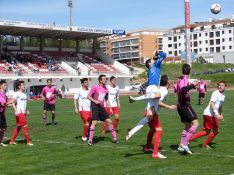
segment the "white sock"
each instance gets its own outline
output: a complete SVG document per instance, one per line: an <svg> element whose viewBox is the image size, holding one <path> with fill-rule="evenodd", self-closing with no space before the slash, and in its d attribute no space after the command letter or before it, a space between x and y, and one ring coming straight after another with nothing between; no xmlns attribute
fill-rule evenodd
<svg viewBox="0 0 234 175"><path fill-rule="evenodd" d="M131 130L129 134L132 136L141 129L143 128L143 126L149 122L147 118L148 117L144 117L144 118L140 120L138 124L132 129Z"/></svg>
<svg viewBox="0 0 234 175"><path fill-rule="evenodd" d="M155 98L155 94L151 93L149 94L142 95L138 97L133 98L136 100L137 101L138 101L150 99L154 99Z"/></svg>

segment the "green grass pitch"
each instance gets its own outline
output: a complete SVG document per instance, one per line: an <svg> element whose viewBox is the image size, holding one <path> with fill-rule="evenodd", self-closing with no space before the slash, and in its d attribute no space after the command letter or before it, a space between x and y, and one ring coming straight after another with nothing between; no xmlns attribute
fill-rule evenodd
<svg viewBox="0 0 234 175"><path fill-rule="evenodd" d="M162 160L151 158L151 154L144 154L142 150L143 146L146 142L146 136L149 128L146 126L129 141L125 143L125 137L127 129L134 126L143 117L143 110L145 106L145 102L138 102L133 104L129 104L126 97L121 97L122 108L120 114L120 121L118 131L119 144L113 144L111 141L111 136L108 132L105 137L101 137L101 124L98 124L95 131L95 144L91 147L81 141L81 135L83 127L82 121L79 115L75 115L73 111L73 100L57 100L56 108L58 125L54 126L49 125L43 129L42 120L42 101L32 101L28 102L28 106L31 113L28 117L29 129L29 134L32 140L35 145L32 147L26 146L23 141L23 136L21 132L18 138L18 145L4 147L0 147L0 175L17 174L25 175L40 174L47 174L51 175L66 174L78 175L89 174L94 175L98 174L102 175L106 174L115 175L133 175L142 174L149 175L153 174L176 175L219 175L223 174L228 175L234 173L234 141L233 130L234 116L233 118L234 107L233 103L234 95L234 91L226 91L226 99L223 107L224 123L220 125L220 133L215 139L212 144L213 149L209 150L199 147L205 138L200 139L190 144L191 149L195 154L185 156L179 155L176 151L183 126L180 121L177 111L173 111L162 109L159 114L163 129L163 134L161 142L161 152L169 158ZM200 124L199 131L202 127L202 112L208 103L211 93L207 93L205 105L201 106L197 105L197 93L192 93L192 104L199 117ZM7 118L8 128L4 142L7 144L15 126L15 119L12 108L8 108L6 116ZM169 93L167 104L176 104L176 99ZM51 121L50 114L47 122Z"/></svg>

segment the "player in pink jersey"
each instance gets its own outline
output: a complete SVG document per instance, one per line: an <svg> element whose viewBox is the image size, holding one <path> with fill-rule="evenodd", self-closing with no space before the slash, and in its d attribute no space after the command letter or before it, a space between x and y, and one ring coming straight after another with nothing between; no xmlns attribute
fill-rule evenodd
<svg viewBox="0 0 234 175"><path fill-rule="evenodd" d="M199 96L198 103L200 105L202 105L204 102L204 100L207 89L205 80L201 78L200 81L198 88L197 89L199 94L198 98Z"/></svg>
<svg viewBox="0 0 234 175"><path fill-rule="evenodd" d="M217 84L217 90L216 90L212 93L211 98L209 104L205 110L204 109L203 116L204 121L203 126L203 130L194 134L191 139L190 141L191 141L204 136L208 136L206 140L203 144L202 146L208 149L210 149L209 143L213 140L218 133L219 128L218 125L218 120L223 121L222 108L223 103L225 99L225 95L224 93L226 85L226 82L222 81L219 81Z"/></svg>
<svg viewBox="0 0 234 175"><path fill-rule="evenodd" d="M119 122L119 113L120 105L119 92L119 88L116 84L116 78L113 76L111 76L110 79L110 85L107 86L107 87L109 91L108 98L110 106L107 106L105 103L106 110L109 115L114 115L115 119L114 120L114 129L116 130L117 127ZM102 129L102 135L105 135L106 129L106 122L103 122ZM112 111L112 113L110 113L110 108Z"/></svg>
<svg viewBox="0 0 234 175"><path fill-rule="evenodd" d="M90 101L87 97L90 90L88 86L89 86L87 77L80 80L82 85L76 92L74 96L74 103L75 113L77 113L79 112L84 124L83 134L82 135L82 139L83 141L87 141L87 137L90 124L91 118L91 112L90 105L91 105ZM78 106L79 104L79 108Z"/></svg>
<svg viewBox="0 0 234 175"><path fill-rule="evenodd" d="M13 97L13 101L12 105L14 109L16 118L16 127L12 136L11 140L9 144L12 145L16 145L15 140L18 135L18 134L22 127L23 127L23 132L27 145L32 146L34 145L30 142L30 138L28 132L28 126L26 117L29 113L29 111L27 109L27 96L24 91L25 91L25 86L24 81L17 81L16 83L17 93L16 91Z"/></svg>
<svg viewBox="0 0 234 175"><path fill-rule="evenodd" d="M56 90L54 86L52 86L52 79L47 79L47 86L44 87L41 93L41 98L43 98L44 102L44 109L43 116L44 128L46 125L47 115L47 111L51 111L52 115L52 125L53 125L57 124L55 122L55 100Z"/></svg>
<svg viewBox="0 0 234 175"><path fill-rule="evenodd" d="M177 107L177 111L181 119L181 121L184 125L184 128L181 134L181 137L180 144L177 150L181 153L185 153L192 154L192 151L189 149L188 144L189 146L189 141L194 133L195 133L199 125L198 119L196 114L191 105L190 100L190 90L195 89L198 84L198 82L194 81L193 83L189 83L189 75L191 71L191 66L188 64L183 64L182 68L182 72L183 74L177 81L177 94L178 98Z"/></svg>
<svg viewBox="0 0 234 175"><path fill-rule="evenodd" d="M7 101L7 97L5 93L5 92L7 88L7 84L5 80L0 80L0 146L7 146L6 144L2 143L7 127L7 125L5 116L6 106L10 103L8 102Z"/></svg>
<svg viewBox="0 0 234 175"><path fill-rule="evenodd" d="M108 114L105 109L104 105L104 101L108 102L107 103L107 106L110 106L108 98L108 90L106 86L106 76L104 75L100 75L98 79L99 83L99 84L94 85L91 89L88 95L88 99L91 101L92 119L92 123L90 127L89 137L88 144L91 145L93 144L93 140L95 127L98 121L98 120L105 121L106 121L109 126L109 129L112 135L112 138L114 143L118 143L116 132L114 128L113 127L112 122L109 117ZM111 114L113 112L111 108L110 110Z"/></svg>

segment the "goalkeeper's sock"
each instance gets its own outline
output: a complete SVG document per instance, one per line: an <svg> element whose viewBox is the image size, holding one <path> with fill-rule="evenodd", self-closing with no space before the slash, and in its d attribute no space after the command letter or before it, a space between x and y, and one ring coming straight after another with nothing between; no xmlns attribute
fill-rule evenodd
<svg viewBox="0 0 234 175"><path fill-rule="evenodd" d="M136 100L134 101L138 101L150 99L154 99L155 97L155 95L153 94L144 94L146 95L142 95L138 97L133 98Z"/></svg>
<svg viewBox="0 0 234 175"><path fill-rule="evenodd" d="M129 134L132 136L133 135L141 129L143 128L143 126L149 122L147 118L148 117L144 117L144 118L140 120L138 124L132 129L130 130Z"/></svg>

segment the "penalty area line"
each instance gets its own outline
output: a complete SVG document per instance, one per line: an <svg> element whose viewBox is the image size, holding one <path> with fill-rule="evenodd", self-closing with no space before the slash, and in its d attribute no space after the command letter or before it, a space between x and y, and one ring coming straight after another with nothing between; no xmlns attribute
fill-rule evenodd
<svg viewBox="0 0 234 175"><path fill-rule="evenodd" d="M88 148L88 145L79 143L68 142L64 141L59 141L45 140L33 139L32 141L44 143L55 144L59 144L72 145L87 146ZM136 150L138 148L136 148L132 146L121 147L119 146L116 147L111 145L100 145L94 144L93 148L94 147L105 148L109 148L126 149L130 149L128 148ZM205 155L210 156L221 157L234 158L234 155L228 155L214 154L198 153L197 154L196 152L192 154L197 155ZM160 150L160 152L173 152L177 153L177 151L171 150ZM21 141L25 139L16 139L17 141ZM4 138L9 140L9 138L5 137Z"/></svg>

